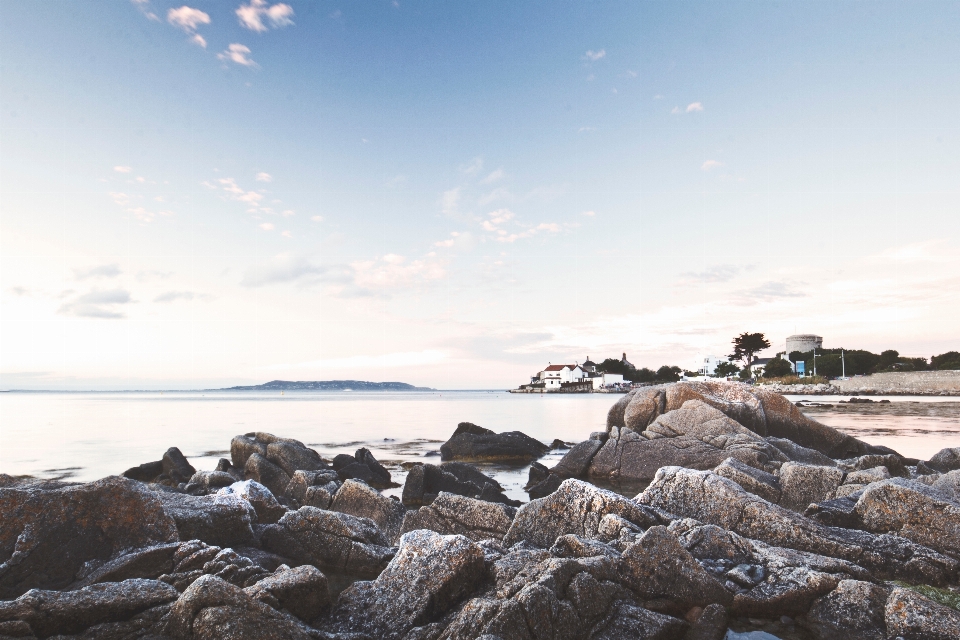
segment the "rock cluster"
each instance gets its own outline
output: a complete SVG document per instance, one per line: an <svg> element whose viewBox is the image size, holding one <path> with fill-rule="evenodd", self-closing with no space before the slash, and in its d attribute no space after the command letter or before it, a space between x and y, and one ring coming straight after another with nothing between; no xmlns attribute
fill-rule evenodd
<svg viewBox="0 0 960 640"><path fill-rule="evenodd" d="M680 383L630 394L611 409L609 429L573 447L556 467L531 466L530 503L511 505L497 481L463 462L413 466L400 501L377 490L392 485L389 472L365 449L329 462L301 443L258 432L233 438L230 457L212 471L189 470L178 451L114 477L79 485L0 477L0 638L168 640L179 639L503 640L656 638L666 640L721 639L730 626L823 640L960 638L960 612L953 608L960 575L960 455L948 449L922 464L854 440L803 418L775 397L733 384L727 389ZM536 459L546 451L522 438L460 425L448 450L463 456ZM648 484L633 499L590 483L620 477Z"/></svg>

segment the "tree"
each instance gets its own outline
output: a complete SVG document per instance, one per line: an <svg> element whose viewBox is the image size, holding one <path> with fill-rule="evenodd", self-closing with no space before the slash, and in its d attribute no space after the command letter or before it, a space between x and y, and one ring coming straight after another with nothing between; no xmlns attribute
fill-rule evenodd
<svg viewBox="0 0 960 640"><path fill-rule="evenodd" d="M714 373L717 377L723 377L732 376L738 374L740 370L734 363L725 361L717 364Z"/></svg>
<svg viewBox="0 0 960 640"><path fill-rule="evenodd" d="M954 351L950 351L943 354L931 357L930 364L930 368L936 370L953 370L960 369L960 352Z"/></svg>
<svg viewBox="0 0 960 640"><path fill-rule="evenodd" d="M656 379L663 381L678 381L680 378L680 374L682 371L679 367L663 365L656 371Z"/></svg>
<svg viewBox="0 0 960 640"><path fill-rule="evenodd" d="M763 374L764 378L772 378L790 375L793 371L790 363L779 357L772 360L764 367Z"/></svg>
<svg viewBox="0 0 960 640"><path fill-rule="evenodd" d="M745 332L734 338L733 342L734 348L734 352L727 357L731 360L739 360L744 362L744 369L749 375L751 367L755 354L771 346L771 344L765 337L764 333L747 333Z"/></svg>

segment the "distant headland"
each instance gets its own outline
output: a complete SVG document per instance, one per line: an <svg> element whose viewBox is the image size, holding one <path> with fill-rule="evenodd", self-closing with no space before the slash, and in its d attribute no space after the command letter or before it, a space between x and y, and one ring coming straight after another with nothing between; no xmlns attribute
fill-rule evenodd
<svg viewBox="0 0 960 640"><path fill-rule="evenodd" d="M403 382L375 382L351 380L305 381L294 381L274 380L261 385L247 386L238 386L216 390L218 391L294 391L305 390L328 391L436 391L436 389L425 387L417 387Z"/></svg>

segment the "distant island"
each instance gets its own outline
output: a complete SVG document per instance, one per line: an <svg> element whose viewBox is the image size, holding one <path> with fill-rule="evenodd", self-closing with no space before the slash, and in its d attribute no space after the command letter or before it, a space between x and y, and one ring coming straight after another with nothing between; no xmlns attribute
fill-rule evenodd
<svg viewBox="0 0 960 640"><path fill-rule="evenodd" d="M215 390L219 391L290 391L307 390L330 391L437 391L436 389L425 387L417 387L403 382L375 382L351 380L309 381L292 381L274 380L261 385L247 386L238 386Z"/></svg>

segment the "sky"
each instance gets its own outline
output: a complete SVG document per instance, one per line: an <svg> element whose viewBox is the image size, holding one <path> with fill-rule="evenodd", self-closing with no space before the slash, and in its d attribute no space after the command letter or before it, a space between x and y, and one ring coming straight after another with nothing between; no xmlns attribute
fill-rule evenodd
<svg viewBox="0 0 960 640"><path fill-rule="evenodd" d="M364 379L456 389L516 387L548 364L627 356L636 366L694 366L697 356L729 354L733 336L762 331L778 348L791 333L821 334L825 346L898 351L920 357L960 349L960 126L960 2L443 2L318 0L310 2L117 0L106 2L0 0L0 389L195 389L286 380Z"/></svg>

